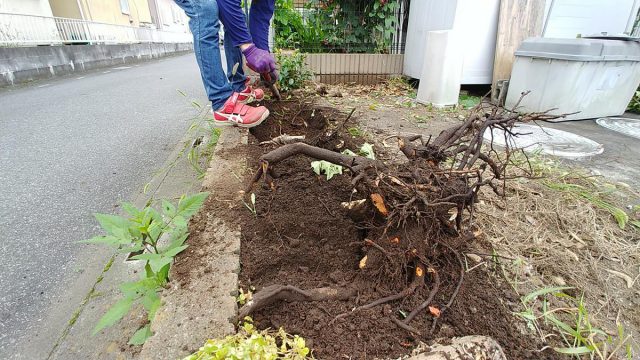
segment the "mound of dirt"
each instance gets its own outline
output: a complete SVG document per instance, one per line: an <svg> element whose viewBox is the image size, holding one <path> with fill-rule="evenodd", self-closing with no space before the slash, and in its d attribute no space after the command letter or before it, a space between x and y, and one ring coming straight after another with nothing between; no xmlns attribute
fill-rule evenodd
<svg viewBox="0 0 640 360"><path fill-rule="evenodd" d="M356 296L348 300L331 300L312 302L276 302L254 312L252 316L259 327L283 327L289 332L302 335L319 359L358 358L391 358L406 355L421 341L427 342L469 335L485 335L496 339L503 347L509 359L551 359L559 356L551 351L538 352L543 346L521 331L520 321L511 313L518 297L508 286L479 268L466 274L453 303L437 321L433 314L447 305L459 284L461 268L457 255L435 242L425 241L432 234L415 230L400 234L404 241L429 244L424 250L431 266L438 272L439 290L428 304L436 310L422 312L410 324L419 334L402 329L393 319L401 319L428 299L435 282L433 273L425 277L425 285L416 289L414 295L351 313L354 308L403 291L411 282L417 270L414 266L390 279L379 269L364 271L359 267L365 255L373 257L376 252L362 246L369 233L361 223L355 222L341 203L355 200L349 176L336 176L329 181L311 172L310 159L298 156L289 158L279 163L275 173L275 190L263 184L254 186L253 191L256 196L256 216L241 204L226 212L227 220L241 223L242 231L240 283L242 288L260 290L268 286L280 284L306 289L326 287L356 289ZM254 160L276 147L258 145L283 134L307 136L305 142L335 151L337 146L356 150L363 140L351 137L340 123L349 115L330 108L315 108L310 104L286 102L268 104L272 115L264 124L251 131L250 151ZM467 244L457 244L457 249L463 253ZM253 169L259 168L255 160L247 165Z"/></svg>

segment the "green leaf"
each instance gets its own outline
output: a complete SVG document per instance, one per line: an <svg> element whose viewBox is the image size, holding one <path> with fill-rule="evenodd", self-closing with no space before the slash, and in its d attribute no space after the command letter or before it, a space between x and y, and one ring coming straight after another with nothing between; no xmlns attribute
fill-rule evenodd
<svg viewBox="0 0 640 360"><path fill-rule="evenodd" d="M175 206L165 199L166 200L162 200L162 205L163 211L166 216L171 217L175 216L175 215L177 211Z"/></svg>
<svg viewBox="0 0 640 360"><path fill-rule="evenodd" d="M125 297L127 298L122 299L112 306L109 310L98 322L96 326L93 331L93 335L97 334L100 331L105 328L113 325L122 319L123 316L128 313L133 303L134 299L130 297Z"/></svg>
<svg viewBox="0 0 640 360"><path fill-rule="evenodd" d="M120 245L120 239L114 236L110 235L105 235L107 236L96 236L92 238L85 240L78 241L81 243L94 244L103 244L116 247Z"/></svg>
<svg viewBox="0 0 640 360"><path fill-rule="evenodd" d="M165 256L173 258L174 257L181 252L185 250L188 246L189 245L183 245L178 247L172 248L163 253L162 255Z"/></svg>
<svg viewBox="0 0 640 360"><path fill-rule="evenodd" d="M522 301L526 304L527 303L533 300L539 296L540 296L555 292L560 292L565 290L572 289L572 287L568 287L564 286L566 287L550 287L537 290L525 296Z"/></svg>
<svg viewBox="0 0 640 360"><path fill-rule="evenodd" d="M165 266L169 264L173 261L173 257L169 257L161 256L160 258L149 260L149 265L150 265L153 272L157 273Z"/></svg>
<svg viewBox="0 0 640 360"><path fill-rule="evenodd" d="M128 230L130 224L129 220L119 216L107 214L96 213L95 216L98 221L104 230L108 233L112 235L117 236L121 235L124 230Z"/></svg>
<svg viewBox="0 0 640 360"><path fill-rule="evenodd" d="M590 353L593 351L591 349L585 346L581 346L583 347L562 348L554 348L555 351L564 354L573 354L571 355L586 354Z"/></svg>
<svg viewBox="0 0 640 360"><path fill-rule="evenodd" d="M168 279L168 275L170 267L169 263L163 267L156 274L156 279L157 283L162 285L166 283Z"/></svg>
<svg viewBox="0 0 640 360"><path fill-rule="evenodd" d="M181 199L178 204L178 209L177 214L187 219L189 218L197 212L209 195L209 192L202 192L197 194Z"/></svg>
<svg viewBox="0 0 640 360"><path fill-rule="evenodd" d="M190 233L184 233L181 231L176 233L172 233L171 240L165 251L176 247L182 246L188 237Z"/></svg>
<svg viewBox="0 0 640 360"><path fill-rule="evenodd" d="M368 143L364 143L361 147L360 149L360 153L366 157L374 160L376 159L375 156L374 150L372 145Z"/></svg>
<svg viewBox="0 0 640 360"><path fill-rule="evenodd" d="M137 216L140 212L140 210L131 203L127 202L123 202L121 205L121 206L126 213L133 217Z"/></svg>
<svg viewBox="0 0 640 360"><path fill-rule="evenodd" d="M133 260L145 260L149 261L158 259L162 257L162 255L153 253L145 253L137 255L136 255L130 258Z"/></svg>
<svg viewBox="0 0 640 360"><path fill-rule="evenodd" d="M342 154L350 156L357 156L357 154L352 151L348 149L344 149L346 150L342 151Z"/></svg>
<svg viewBox="0 0 640 360"><path fill-rule="evenodd" d="M160 297L155 289L154 290L146 292L144 297L140 300L143 306L147 312L149 321L153 321L154 318L157 311L161 305L161 301Z"/></svg>
<svg viewBox="0 0 640 360"><path fill-rule="evenodd" d="M136 331L129 341L128 344L133 345L143 345L149 337L151 337L153 334L150 329L150 325L148 324Z"/></svg>

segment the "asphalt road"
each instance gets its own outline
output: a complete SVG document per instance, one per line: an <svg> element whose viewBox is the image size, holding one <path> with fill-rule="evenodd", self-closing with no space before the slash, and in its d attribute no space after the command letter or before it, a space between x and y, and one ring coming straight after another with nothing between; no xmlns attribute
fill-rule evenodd
<svg viewBox="0 0 640 360"><path fill-rule="evenodd" d="M161 166L192 122L194 111L188 99L177 93L176 88L201 101L205 98L194 56L189 54L135 65L128 65L41 82L18 88L0 90L0 280L0 358L11 358L39 329L52 327L42 323L52 309L79 298L69 294L72 281L91 266L102 266L110 253L88 248L76 242L100 232L92 213L117 211L116 205L139 191ZM87 283L78 290L84 295L92 284Z"/></svg>

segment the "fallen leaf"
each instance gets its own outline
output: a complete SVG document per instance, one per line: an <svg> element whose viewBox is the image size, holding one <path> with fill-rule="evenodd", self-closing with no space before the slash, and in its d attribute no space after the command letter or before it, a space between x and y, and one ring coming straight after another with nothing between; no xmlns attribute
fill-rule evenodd
<svg viewBox="0 0 640 360"><path fill-rule="evenodd" d="M476 263L480 263L482 260L483 259L479 256L475 254L465 254L468 258L472 260Z"/></svg>
<svg viewBox="0 0 640 360"><path fill-rule="evenodd" d="M619 277L625 280L627 288L632 288L634 282L632 278L628 275L621 272L616 271L608 269L604 269L611 274Z"/></svg>
<svg viewBox="0 0 640 360"><path fill-rule="evenodd" d="M359 267L360 269L364 269L366 266L367 258L368 258L366 254L360 261L359 263Z"/></svg>
<svg viewBox="0 0 640 360"><path fill-rule="evenodd" d="M429 306L429 310L430 312L434 317L439 318L441 314L441 312L437 307L433 306Z"/></svg>
<svg viewBox="0 0 640 360"><path fill-rule="evenodd" d="M455 220L458 215L458 213L457 208L452 208L450 209L449 209L448 213L450 216L449 220L450 222L454 220Z"/></svg>
<svg viewBox="0 0 640 360"><path fill-rule="evenodd" d="M376 193L372 193L370 197L374 205L377 209L383 216L387 216L388 215L388 211L381 195Z"/></svg>
<svg viewBox="0 0 640 360"><path fill-rule="evenodd" d="M415 270L416 276L420 277L423 277L424 276L424 272L422 268L419 266L417 267L416 268L416 272Z"/></svg>
<svg viewBox="0 0 640 360"><path fill-rule="evenodd" d="M398 244L400 243L400 239L399 237L395 237L391 239L390 242L394 244Z"/></svg>

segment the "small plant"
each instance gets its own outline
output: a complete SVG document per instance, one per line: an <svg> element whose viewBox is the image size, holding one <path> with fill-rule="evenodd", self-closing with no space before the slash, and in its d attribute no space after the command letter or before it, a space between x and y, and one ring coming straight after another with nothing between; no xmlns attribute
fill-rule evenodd
<svg viewBox="0 0 640 360"><path fill-rule="evenodd" d="M353 137L364 137L365 133L366 132L357 127L351 127L347 129L348 133Z"/></svg>
<svg viewBox="0 0 640 360"><path fill-rule="evenodd" d="M631 101L628 106L628 111L635 113L640 113L640 91L636 91Z"/></svg>
<svg viewBox="0 0 640 360"><path fill-rule="evenodd" d="M257 217L256 202L256 197L255 193L251 193L250 198L250 204L246 203L243 199L243 204L249 209L254 216L255 217Z"/></svg>
<svg viewBox="0 0 640 360"><path fill-rule="evenodd" d="M313 73L308 68L305 63L306 55L296 50L284 53L283 51L279 50L275 53L277 61L280 65L279 73L280 77L279 84L282 91L286 92L303 87L307 81L311 80Z"/></svg>
<svg viewBox="0 0 640 360"><path fill-rule="evenodd" d="M313 359L310 349L306 345L304 338L297 335L291 335L287 333L281 328L277 331L268 329L260 331L255 328L250 317L246 317L237 334L228 336L223 339L215 339L207 340L205 344L195 353L185 358L184 360L209 360L226 359L233 360L256 359L281 359L294 360Z"/></svg>
<svg viewBox="0 0 640 360"><path fill-rule="evenodd" d="M623 352L627 358L631 359L633 355L630 343L631 335L625 335L624 328L619 323L616 338L593 326L590 320L590 315L584 304L584 294L577 298L568 295L563 291L573 289L569 287L550 287L537 290L520 299L526 310L516 314L526 320L529 328L537 332L543 338L547 337L538 320L544 320L544 324L552 327L561 337L567 347L557 347L553 349L558 353L575 356L586 355L593 359L609 360L619 352ZM550 296L568 303L568 307L551 308Z"/></svg>
<svg viewBox="0 0 640 360"><path fill-rule="evenodd" d="M459 105L464 109L470 109L476 106L480 103L481 99L480 97L466 94L462 94L459 98Z"/></svg>
<svg viewBox="0 0 640 360"><path fill-rule="evenodd" d="M256 290L252 287L250 287L246 292L241 288L239 288L239 293L237 297L236 295L236 301L240 306L244 305L249 301L251 301L253 295L253 291Z"/></svg>
<svg viewBox="0 0 640 360"><path fill-rule="evenodd" d="M152 321L160 305L160 298L157 292L167 283L170 266L174 257L189 246L184 244L189 234L187 230L187 222L201 207L209 194L205 192L186 197L184 195L178 202L177 206L166 200L162 200L162 213L150 206L140 209L129 203L123 203L122 207L129 216L125 217L107 214L95 214L96 218L107 235L98 236L80 242L94 244L105 244L116 248L120 252L137 254L129 259L145 261L144 272L140 280L120 285L120 289L124 297L112 306L98 322L93 331L94 335L105 328L113 325L120 321L135 304L141 304L147 313L148 322ZM128 342L134 345L141 345L152 335L149 323L136 332Z"/></svg>

